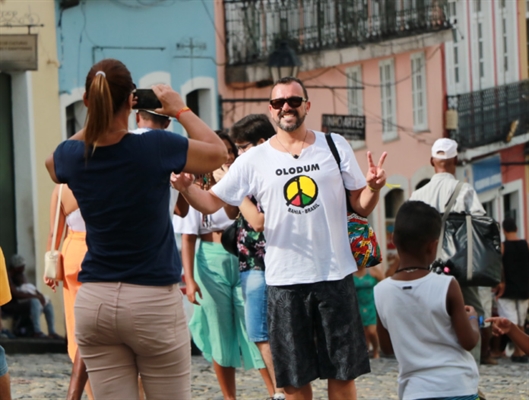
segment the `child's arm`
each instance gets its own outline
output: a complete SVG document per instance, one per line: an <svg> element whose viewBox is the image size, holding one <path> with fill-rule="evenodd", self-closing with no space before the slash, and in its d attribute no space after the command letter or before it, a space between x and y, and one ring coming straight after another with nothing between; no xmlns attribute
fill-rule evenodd
<svg viewBox="0 0 529 400"><path fill-rule="evenodd" d="M524 333L518 326L507 319L502 317L494 317L486 319L486 322L491 322L493 327L493 334L498 336L500 335L507 334L509 337L524 353L529 354L529 336Z"/></svg>
<svg viewBox="0 0 529 400"><path fill-rule="evenodd" d="M465 350L469 351L473 349L478 342L480 335L478 317L473 307L464 305L464 302L460 287L458 283L455 279L452 279L448 290L446 302L447 311L450 316L459 343Z"/></svg>
<svg viewBox="0 0 529 400"><path fill-rule="evenodd" d="M383 352L388 355L394 354L394 352L389 332L388 333L387 329L383 326L377 311L377 333L379 338L380 346Z"/></svg>

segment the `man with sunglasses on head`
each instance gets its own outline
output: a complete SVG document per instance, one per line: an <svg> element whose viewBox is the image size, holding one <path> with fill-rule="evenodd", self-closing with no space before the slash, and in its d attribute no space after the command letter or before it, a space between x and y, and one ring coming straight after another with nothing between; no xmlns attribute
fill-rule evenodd
<svg viewBox="0 0 529 400"><path fill-rule="evenodd" d="M284 388L287 399L312 399L311 380L328 379L329 399L356 399L355 378L370 371L368 353L359 312L352 274L358 269L347 241L346 200L356 212L365 216L370 214L379 200L379 193L387 179L382 166L387 153L381 156L378 165L373 164L371 154L367 151L368 171L366 177L362 174L349 143L340 135L332 134L341 160L339 167L322 132L306 129L305 118L311 107L306 89L300 80L290 77L277 81L272 88L269 111L277 127L277 134L268 141L242 154L219 183L208 192L201 191L195 185L191 185L192 177L183 174L175 183L192 206L210 214L225 204L239 205L247 195L253 195L266 211L264 232L267 242L265 259L268 290L268 328L277 385ZM346 199L344 186L349 191Z"/></svg>

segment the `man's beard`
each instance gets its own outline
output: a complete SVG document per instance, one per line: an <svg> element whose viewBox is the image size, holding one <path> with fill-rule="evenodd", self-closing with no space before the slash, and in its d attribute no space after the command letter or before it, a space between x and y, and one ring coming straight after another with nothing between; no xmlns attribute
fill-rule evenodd
<svg viewBox="0 0 529 400"><path fill-rule="evenodd" d="M300 127L304 122L305 118L305 115L301 117L300 117L298 112L295 110L289 110L289 112L285 113L282 111L279 113L276 121L277 125L284 131L289 132L289 133L294 131ZM282 123L282 118L285 114L289 114L295 116L296 118L296 122L292 125L286 125Z"/></svg>

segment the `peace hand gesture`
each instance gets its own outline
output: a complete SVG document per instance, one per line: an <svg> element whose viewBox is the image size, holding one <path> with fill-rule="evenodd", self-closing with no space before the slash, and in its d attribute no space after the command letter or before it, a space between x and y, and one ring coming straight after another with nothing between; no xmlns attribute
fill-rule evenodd
<svg viewBox="0 0 529 400"><path fill-rule="evenodd" d="M369 150L367 153L368 166L368 170L366 176L366 181L368 186L373 190L377 191L384 187L386 180L386 175L385 171L382 167L385 160L387 156L387 152L384 152L381 156L377 165L374 164L371 152Z"/></svg>

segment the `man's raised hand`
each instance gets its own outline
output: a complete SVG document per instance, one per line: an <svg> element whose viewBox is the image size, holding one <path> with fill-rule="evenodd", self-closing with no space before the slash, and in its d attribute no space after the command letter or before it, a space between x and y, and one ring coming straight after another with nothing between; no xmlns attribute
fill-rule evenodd
<svg viewBox="0 0 529 400"><path fill-rule="evenodd" d="M375 191L379 191L382 187L383 188L386 182L386 174L383 168L383 164L387 156L387 152L383 153L380 158L377 165L374 164L371 152L369 150L367 153L368 169L366 177L366 180L368 187Z"/></svg>

